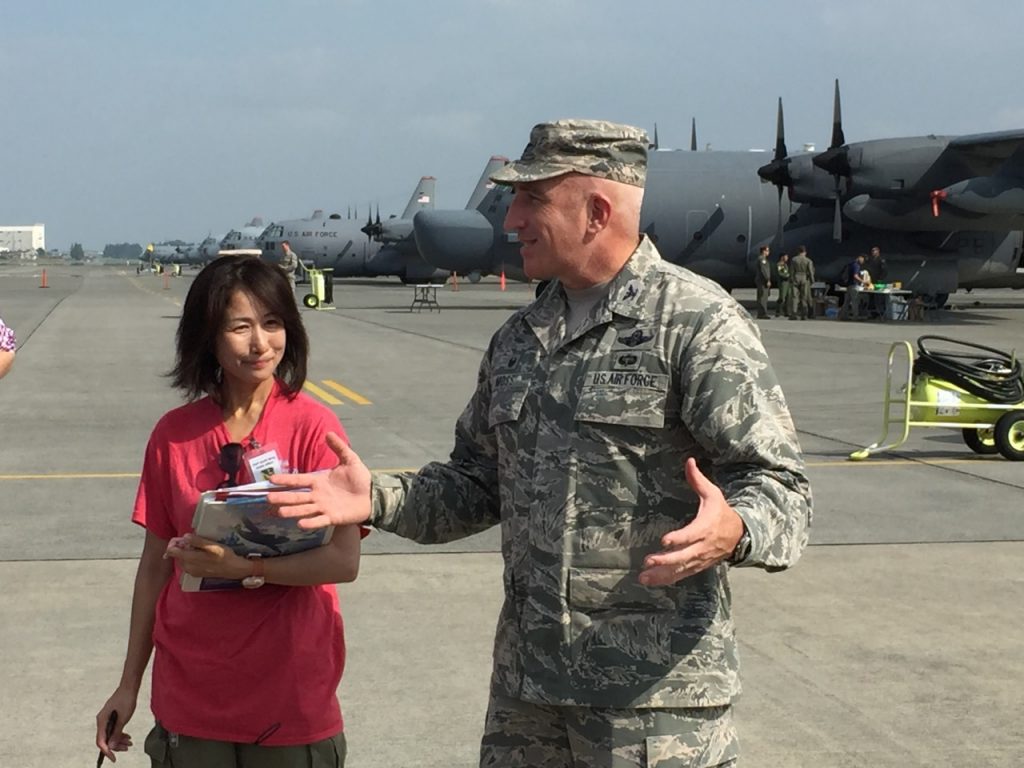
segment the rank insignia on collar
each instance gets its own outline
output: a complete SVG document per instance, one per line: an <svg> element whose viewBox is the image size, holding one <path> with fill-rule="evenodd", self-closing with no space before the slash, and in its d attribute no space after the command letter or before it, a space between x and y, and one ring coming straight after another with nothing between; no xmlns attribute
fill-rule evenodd
<svg viewBox="0 0 1024 768"><path fill-rule="evenodd" d="M639 294L640 282L638 279L632 279L626 284L620 301L627 302L636 299Z"/></svg>

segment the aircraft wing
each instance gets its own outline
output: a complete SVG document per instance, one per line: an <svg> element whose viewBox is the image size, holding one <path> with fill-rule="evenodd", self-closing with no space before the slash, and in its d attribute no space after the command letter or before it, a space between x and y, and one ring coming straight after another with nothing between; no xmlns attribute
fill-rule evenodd
<svg viewBox="0 0 1024 768"><path fill-rule="evenodd" d="M997 166L1007 161L1016 153L1024 147L1024 130L1018 129L1003 131L959 136L951 140L948 147L981 163L993 164ZM1021 170L1024 171L1024 162L1021 162Z"/></svg>

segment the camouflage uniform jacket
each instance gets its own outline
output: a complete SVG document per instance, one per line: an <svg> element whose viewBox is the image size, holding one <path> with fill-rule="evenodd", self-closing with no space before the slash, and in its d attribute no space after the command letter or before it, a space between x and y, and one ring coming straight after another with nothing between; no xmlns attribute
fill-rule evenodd
<svg viewBox="0 0 1024 768"><path fill-rule="evenodd" d="M454 449L447 463L430 463L417 473L374 476L372 521L375 526L424 543L449 541L501 524L505 597L496 632L492 689L510 697L553 704L623 708L712 706L728 703L739 690L738 665L726 565L722 564L668 587L646 588L636 580L644 556L660 549L659 537L688 523L697 513L697 499L684 480L683 460L693 454L746 523L753 545L745 564L777 571L795 563L806 544L810 515L810 492L793 424L756 328L745 311L717 285L663 260L645 237L572 339L562 339L567 306L560 284L552 283L536 302L518 311L496 332L480 367L477 390L457 423Z"/></svg>
<svg viewBox="0 0 1024 768"><path fill-rule="evenodd" d="M278 265L289 277L294 275L298 266L298 257L294 250L289 249L283 252Z"/></svg>

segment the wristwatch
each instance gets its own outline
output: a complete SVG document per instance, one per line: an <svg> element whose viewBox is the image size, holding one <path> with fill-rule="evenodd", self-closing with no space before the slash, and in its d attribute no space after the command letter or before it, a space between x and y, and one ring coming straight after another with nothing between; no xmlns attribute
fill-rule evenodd
<svg viewBox="0 0 1024 768"><path fill-rule="evenodd" d="M264 563L261 554L250 554L246 556L252 563L252 573L241 581L242 586L247 589L255 589L261 587L265 584L264 567Z"/></svg>
<svg viewBox="0 0 1024 768"><path fill-rule="evenodd" d="M738 542L731 555L728 559L728 563L734 565L741 563L748 557L751 547L751 538L749 532L744 524L743 532Z"/></svg>

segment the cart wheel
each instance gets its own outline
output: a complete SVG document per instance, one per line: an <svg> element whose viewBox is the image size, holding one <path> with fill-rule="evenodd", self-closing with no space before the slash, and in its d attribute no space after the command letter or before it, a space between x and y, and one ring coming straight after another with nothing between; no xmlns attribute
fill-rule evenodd
<svg viewBox="0 0 1024 768"><path fill-rule="evenodd" d="M994 427L980 429L966 428L962 429L963 440L969 448L976 453L984 455L992 455L1000 452L994 440Z"/></svg>
<svg viewBox="0 0 1024 768"><path fill-rule="evenodd" d="M1017 410L1007 412L997 420L994 431L994 440L999 452L1007 459L1013 461L1024 461L1024 411Z"/></svg>
<svg viewBox="0 0 1024 768"><path fill-rule="evenodd" d="M317 308L319 301L318 297L315 294L311 293L305 295L302 300L303 305L308 308L313 309Z"/></svg>

